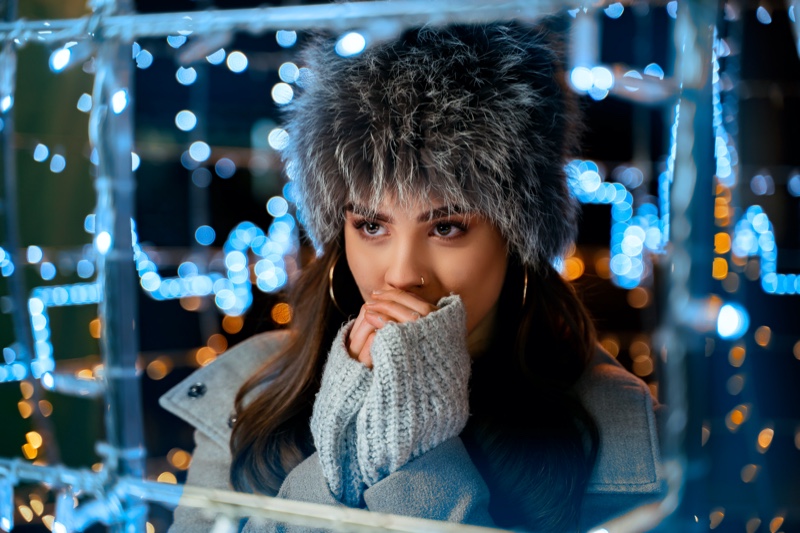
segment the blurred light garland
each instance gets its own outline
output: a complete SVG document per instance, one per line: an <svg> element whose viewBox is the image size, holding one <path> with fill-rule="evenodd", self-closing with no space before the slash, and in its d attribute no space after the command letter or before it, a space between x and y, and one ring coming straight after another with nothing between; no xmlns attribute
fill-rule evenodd
<svg viewBox="0 0 800 533"><path fill-rule="evenodd" d="M800 293L800 278L795 274L783 274L777 272L777 261L778 253L773 226L766 212L758 205L750 205L734 227L730 252L739 258L760 257L760 285L767 294L792 295ZM727 189L733 188L738 182L739 173L738 156L733 136L726 130L721 97L722 90L719 59L730 55L730 49L725 40L717 36L715 31L715 40L712 52L713 69L712 73L713 107L713 122L715 142L716 174L720 185ZM723 198L725 205L726 216L714 218L729 219L727 203Z"/></svg>
<svg viewBox="0 0 800 533"><path fill-rule="evenodd" d="M610 267L613 284L626 289L632 289L638 286L642 279L653 270L646 252L661 253L664 244L662 220L658 217L658 206L649 202L645 202L635 208L633 196L623 183L603 181L598 165L592 161L576 160L567 165L568 182L573 195L582 203L611 205Z"/></svg>
<svg viewBox="0 0 800 533"><path fill-rule="evenodd" d="M83 39L87 36L87 28L102 32L104 38L120 38L131 42L138 37L162 37L168 35L213 35L222 32L239 31L257 34L272 30L285 31L281 36L281 46L291 46L294 41L285 29L289 27L295 30L318 30L324 28L339 30L344 26L353 27L362 26L385 34L388 27L380 23L387 19L395 20L397 30L426 23L431 20L470 23L508 18L534 18L558 11L565 6L559 0L511 0L501 4L487 3L482 0L441 0L437 2L426 0L401 0L393 2L376 1L359 3L355 9L351 4L321 4L146 14L128 14L104 16L98 13L83 18L46 21L18 21L11 23L0 23L0 39L13 41L20 45L26 41L60 43ZM592 8L601 8L605 2L597 2Z"/></svg>
<svg viewBox="0 0 800 533"><path fill-rule="evenodd" d="M285 257L296 252L299 248L297 227L293 216L284 210L282 215L275 217L266 233L251 222L242 222L231 231L223 246L225 271L200 275L198 265L191 261L180 263L177 277L162 277L156 264L140 245L134 222L131 222L133 257L141 286L150 297L158 301L171 300L194 296L213 296L219 310L229 316L240 316L248 310L253 301L249 254L254 254L258 259L252 268L257 288L266 293L276 292L284 287L288 280ZM82 396L99 394L98 388L85 380L72 380L70 375L56 374L48 312L48 308L98 304L103 296L97 282L35 287L27 301L34 341L34 357L29 365L16 359L20 349L16 344L3 349L4 364L0 365L0 381L19 381L32 377L40 380L47 389ZM84 224L87 233L95 234L94 215L88 215ZM0 247L0 265L11 265L8 254ZM81 259L93 265L95 253ZM95 252L98 245L95 238Z"/></svg>
<svg viewBox="0 0 800 533"><path fill-rule="evenodd" d="M159 301L195 296L214 296L215 304L226 316L239 317L249 309L253 299L252 278L260 291L273 292L284 286L287 280L286 255L298 251L296 220L285 211L286 202L272 199L274 220L266 232L249 222L241 222L230 232L222 248L225 268L206 274L200 273L200 266L190 260L180 263L177 277L162 277L156 264L140 244L132 222L133 257L141 286L150 297ZM573 161L567 168L571 191L581 203L610 205L612 220L610 243L612 279L619 287L636 288L649 271L648 253L661 253L669 240L669 198L675 155L675 135L679 109L676 105L667 168L659 177L659 205L647 202L634 206L633 197L626 184L605 182L597 164L591 161ZM85 388L75 387L56 373L49 327L48 308L101 303L102 292L96 282L34 287L27 301L34 341L34 358L29 365L16 359L21 347L15 344L3 350L4 364L0 365L0 381L18 381L32 377L40 379L47 388L83 395L95 393ZM741 257L758 256L761 260L761 286L767 292L773 294L795 294L800 291L800 280L794 274L777 274L777 251L772 224L760 205L752 205L736 225L732 240L732 252ZM734 144L724 127L719 92L719 64L714 56L714 122L717 175L726 187L735 186L737 157ZM18 44L27 39L58 42L86 20L58 21L60 32L42 29L32 30L34 22L0 26L0 34ZM13 464L0 460L0 481L0 528L9 529L13 517L13 487L18 481L23 462ZM593 97L604 97L615 88L618 74L603 67L589 69L591 85L585 90ZM71 529L76 525L72 491L64 490L57 497L57 525ZM94 254L107 252L110 242L101 234L96 236L91 253L86 252L78 265L79 276L86 279L93 274ZM242 23L211 21L202 13L200 21L182 22L195 30L214 31L221 23L228 29ZM77 51L66 45L53 54L58 70L66 68ZM8 278L16 270L10 255L0 248L0 273ZM13 106L13 91L0 82L0 108L4 111ZM94 522L113 507L107 502L98 502L97 508L87 509L85 516ZM282 104L291 100L291 87L280 83L273 92L276 102ZM48 282L57 273L40 257L29 263L38 264L41 277ZM264 15L258 25L250 21L242 28L256 33L275 23ZM128 103L128 96L121 91L112 101L114 113L120 113ZM121 24L123 17L109 17L105 19L120 33L137 31ZM50 166L53 173L62 171L66 162L62 154L54 154ZM613 3L605 11L610 19L622 16L623 4ZM298 78L296 68L287 67L280 78L290 84ZM296 41L296 33L283 31L281 46L291 46ZM649 64L644 74L663 81L663 72ZM70 483L85 489L93 485L92 481L75 476ZM135 20L139 29L145 28L144 16L132 15L124 18L126 23ZM449 15L474 12L457 1ZM157 21L174 25L178 14L160 15ZM43 162L49 155L49 149L41 144L35 159ZM62 467L45 467L50 472L60 476L74 473ZM551 7L553 2L525 2L526 6ZM91 97L78 105L83 112L91 107ZM430 2L399 2L394 4L426 5ZM268 8L255 10L238 10L252 13L283 8ZM328 16L324 21L340 25L341 21ZM629 73L631 80L642 79L640 73ZM136 493L131 487L124 487L122 493ZM676 10L677 2L669 2L668 9ZM491 16L497 16L497 6L491 6ZM7 70L0 65L0 73L5 79ZM363 5L372 8L381 3L371 2ZM371 17L387 16L375 10ZM183 82L192 83L184 72ZM632 86L623 86L627 91L635 92ZM160 32L159 26L146 31ZM251 256L257 261L250 266ZM210 245L213 240L200 243Z"/></svg>

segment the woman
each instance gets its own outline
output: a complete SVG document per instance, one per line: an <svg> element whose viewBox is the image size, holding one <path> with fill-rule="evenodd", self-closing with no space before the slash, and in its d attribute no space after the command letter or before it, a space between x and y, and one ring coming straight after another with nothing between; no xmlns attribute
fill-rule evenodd
<svg viewBox="0 0 800 533"><path fill-rule="evenodd" d="M552 531L578 530L659 495L661 488L653 408L647 387L597 348L591 319L573 291L551 266L576 235L577 206L568 189L563 165L576 144L576 107L564 85L556 38L545 28L514 23L413 29L390 42L377 43L355 57L338 57L331 42L316 42L303 57L312 74L288 114L287 173L297 187L301 218L320 255L304 269L292 290L294 317L291 331L256 336L197 373L162 398L163 405L196 426L197 444L187 482L304 500L483 525ZM179 507L173 531L200 530L197 514Z"/></svg>

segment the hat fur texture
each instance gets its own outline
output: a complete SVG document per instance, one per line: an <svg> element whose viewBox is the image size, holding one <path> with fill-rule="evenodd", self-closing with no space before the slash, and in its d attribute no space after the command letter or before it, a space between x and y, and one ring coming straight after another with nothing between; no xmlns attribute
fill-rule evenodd
<svg viewBox="0 0 800 533"><path fill-rule="evenodd" d="M290 140L283 154L288 176L295 182L300 218L318 249L340 236L344 221L344 207L353 202L375 210L387 195L408 206L422 198L470 212L478 212L495 225L507 241L509 251L516 254L524 264L534 268L561 255L575 237L579 207L568 188L564 164L577 139L577 104L565 86L561 60L554 35L543 26L493 23L485 25L457 25L411 29L390 42L375 43L354 57L339 57L331 40L319 40L306 49L302 60L311 73L288 110L286 128Z"/></svg>

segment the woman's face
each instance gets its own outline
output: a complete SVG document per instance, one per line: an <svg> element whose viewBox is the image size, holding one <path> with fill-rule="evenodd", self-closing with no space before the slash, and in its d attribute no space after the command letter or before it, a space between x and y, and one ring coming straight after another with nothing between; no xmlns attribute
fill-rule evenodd
<svg viewBox="0 0 800 533"><path fill-rule="evenodd" d="M439 299L452 293L460 295L467 312L467 329L470 333L490 311L499 298L507 267L506 242L497 229L481 216L447 208L435 202L420 201L410 207L403 207L391 199L385 199L373 215L364 206L354 205L347 209L344 237L347 262L364 301L370 303L373 290L399 289L410 292L435 305Z"/></svg>

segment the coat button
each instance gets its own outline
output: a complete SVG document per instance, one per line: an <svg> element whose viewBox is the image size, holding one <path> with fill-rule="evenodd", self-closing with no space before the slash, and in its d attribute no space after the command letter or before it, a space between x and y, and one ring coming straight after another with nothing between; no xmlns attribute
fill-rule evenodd
<svg viewBox="0 0 800 533"><path fill-rule="evenodd" d="M206 385L203 383L195 383L189 387L187 395L192 398L197 398L201 397L206 393L207 389Z"/></svg>

